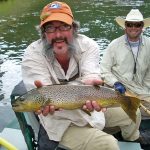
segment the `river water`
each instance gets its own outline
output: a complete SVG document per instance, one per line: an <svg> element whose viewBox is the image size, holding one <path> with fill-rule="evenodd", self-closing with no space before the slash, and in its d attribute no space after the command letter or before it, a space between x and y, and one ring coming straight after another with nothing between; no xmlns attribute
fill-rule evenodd
<svg viewBox="0 0 150 150"><path fill-rule="evenodd" d="M32 42L38 39L39 36L35 28L35 26L39 24L40 20L39 17L41 9L48 3L51 1L47 0L4 0L0 0L0 105L10 105L10 94L13 88L21 79L21 70L20 66L24 51L25 48ZM118 37L125 32L118 26L114 20L118 16L125 16L129 12L131 8L138 8L143 14L144 18L150 17L150 10L149 12L150 4L150 0L87 0L74 0L76 1L68 0L64 0L64 2L68 3L72 9L74 14L74 18L80 22L81 26L80 32L94 39L99 44L100 52L100 61L107 45L114 39ZM150 28L147 28L144 33L145 35L150 36Z"/></svg>

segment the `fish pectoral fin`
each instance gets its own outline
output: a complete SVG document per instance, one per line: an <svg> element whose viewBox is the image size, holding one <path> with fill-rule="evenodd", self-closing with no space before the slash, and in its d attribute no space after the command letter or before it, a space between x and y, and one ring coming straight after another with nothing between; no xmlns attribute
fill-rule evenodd
<svg viewBox="0 0 150 150"><path fill-rule="evenodd" d="M90 117L91 115L91 114L89 110L83 110L82 108L82 111L89 115Z"/></svg>

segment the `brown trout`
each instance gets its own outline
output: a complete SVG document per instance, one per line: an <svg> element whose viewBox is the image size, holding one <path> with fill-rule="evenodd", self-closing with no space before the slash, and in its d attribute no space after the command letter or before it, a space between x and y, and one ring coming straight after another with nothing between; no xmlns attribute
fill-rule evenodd
<svg viewBox="0 0 150 150"><path fill-rule="evenodd" d="M51 86L47 86L39 88L34 89L19 97L12 102L12 107L15 112L26 112L35 111L46 105L54 105L55 107L69 110L81 108L85 103L86 100L93 100L103 107L112 107L121 106L122 108L131 119L135 122L136 122L136 112L138 108L140 105L140 101L138 98L127 96L122 95L110 88L102 86L83 85L49 85Z"/></svg>

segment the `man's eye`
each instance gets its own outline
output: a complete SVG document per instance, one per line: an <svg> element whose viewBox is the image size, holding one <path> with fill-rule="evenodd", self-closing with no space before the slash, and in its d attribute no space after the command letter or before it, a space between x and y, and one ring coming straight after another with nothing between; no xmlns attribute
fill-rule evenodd
<svg viewBox="0 0 150 150"><path fill-rule="evenodd" d="M56 27L50 26L48 27L45 28L47 29L54 29Z"/></svg>

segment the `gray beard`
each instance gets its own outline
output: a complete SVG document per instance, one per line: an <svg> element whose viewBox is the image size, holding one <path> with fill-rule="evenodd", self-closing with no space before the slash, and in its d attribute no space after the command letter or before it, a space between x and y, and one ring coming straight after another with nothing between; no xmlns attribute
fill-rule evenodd
<svg viewBox="0 0 150 150"><path fill-rule="evenodd" d="M43 46L44 49L43 49L47 55L49 52L49 56L50 55L54 56L54 53L52 44L49 43L46 39L47 38L42 38L42 42ZM70 55L74 55L75 51L75 45L74 47L73 43L74 42L68 44L68 46Z"/></svg>

